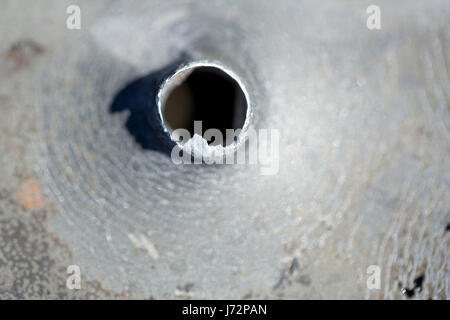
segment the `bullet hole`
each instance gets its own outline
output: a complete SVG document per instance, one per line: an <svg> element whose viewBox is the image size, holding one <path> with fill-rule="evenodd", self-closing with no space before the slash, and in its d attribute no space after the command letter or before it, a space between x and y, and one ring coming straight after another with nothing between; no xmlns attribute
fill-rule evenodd
<svg viewBox="0 0 450 320"><path fill-rule="evenodd" d="M243 90L235 79L219 67L206 65L200 65L181 71L172 78L166 85L168 88L164 95L161 110L164 124L170 133L174 130L182 128L186 129L190 132L191 138L194 134L194 121L202 121L202 129L201 136L207 130L211 128L220 130L224 139L222 146L228 145L234 141L226 141L226 129L241 129L246 121L247 107L247 101ZM212 145L221 144L212 139L207 143Z"/></svg>

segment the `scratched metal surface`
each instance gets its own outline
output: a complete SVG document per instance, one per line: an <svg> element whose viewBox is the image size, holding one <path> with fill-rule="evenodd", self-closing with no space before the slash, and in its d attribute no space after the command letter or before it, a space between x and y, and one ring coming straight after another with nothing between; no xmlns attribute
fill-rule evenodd
<svg viewBox="0 0 450 320"><path fill-rule="evenodd" d="M116 1L80 2L83 18L81 31L65 30L65 9L70 2L58 1L34 4L23 1L6 1L0 16L1 27L0 104L5 116L1 117L0 220L0 298L333 298L407 298L401 294L401 287L412 289L416 278L423 276L422 290L415 290L412 299L450 298L449 255L450 192L449 131L450 4L446 1L377 1L382 11L382 30L372 32L366 28L367 1L279 1L275 3L246 0L231 4L227 1L164 1ZM281 131L279 173L274 176L261 176L256 166L174 166L166 155L144 147L126 127L139 125L140 115L125 105L111 113L111 103L124 86L175 61L182 54L217 59L243 75L255 103L253 125L257 128L273 128ZM69 264L80 265L83 277L82 290L72 291L65 289L66 269ZM378 265L381 269L381 290L367 290L367 266ZM31 191L41 196L31 204L24 194ZM13 46L19 39L30 39L34 45ZM31 9L23 13L25 3Z"/></svg>

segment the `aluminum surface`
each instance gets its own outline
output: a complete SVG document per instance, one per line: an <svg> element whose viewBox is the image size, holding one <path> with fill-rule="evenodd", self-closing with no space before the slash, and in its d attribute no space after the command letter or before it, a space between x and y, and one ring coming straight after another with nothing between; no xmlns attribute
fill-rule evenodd
<svg viewBox="0 0 450 320"><path fill-rule="evenodd" d="M122 1L80 5L87 16L80 32L61 31L58 41L49 41L53 48L30 74L41 80L37 83L25 82L24 97L10 98L19 109L8 108L9 123L17 123L17 131L30 108L19 107L26 102L37 107L30 120L37 128L23 141L33 141L37 149L19 162L41 181L50 204L41 224L63 245L62 254L43 252L64 267L66 261L80 266L87 281L97 282L108 292L139 298L239 298L243 297L322 298L403 298L401 286L410 287L418 276L424 275L423 289L414 298L450 298L449 237L446 227L450 221L449 74L450 56L449 1L377 1L382 9L382 30L373 31L366 29L366 1L244 1L164 1ZM275 128L281 133L279 172L276 176L261 176L256 166L175 166L164 152L140 133L146 126L140 101L118 99L130 83L149 84L157 72L186 54L195 59L219 60L243 78L252 102L252 121L256 128ZM12 152L5 151L15 141L6 134L4 166L3 193L14 194L9 187L20 184ZM11 261L17 252L35 260L35 254L6 245L0 252L5 262L0 272L8 281L15 276L25 278ZM5 196L1 199L0 236L3 243L13 243L14 236L6 233L14 211ZM382 290L367 290L367 266L381 266ZM50 273L42 279L43 286L53 292L65 275ZM16 283L12 296L25 295L26 287ZM9 1L10 13L20 11ZM7 85L5 67L0 80ZM45 263L36 268L47 274ZM4 119L2 131L9 126Z"/></svg>

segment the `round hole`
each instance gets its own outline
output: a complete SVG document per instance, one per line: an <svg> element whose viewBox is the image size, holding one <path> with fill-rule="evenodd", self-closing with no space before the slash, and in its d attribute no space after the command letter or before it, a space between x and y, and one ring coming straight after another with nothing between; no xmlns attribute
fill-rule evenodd
<svg viewBox="0 0 450 320"><path fill-rule="evenodd" d="M199 132L194 132L194 121L201 121L202 130L201 135L208 129L217 129L222 133L223 139L222 145L226 147L234 141L227 138L226 129L243 129L246 120L248 104L246 95L244 90L235 77L219 66L202 63L184 67L167 80L161 89L160 110L163 124L169 133L181 128L188 130L191 136ZM213 140L207 141L209 145L216 145L221 143Z"/></svg>

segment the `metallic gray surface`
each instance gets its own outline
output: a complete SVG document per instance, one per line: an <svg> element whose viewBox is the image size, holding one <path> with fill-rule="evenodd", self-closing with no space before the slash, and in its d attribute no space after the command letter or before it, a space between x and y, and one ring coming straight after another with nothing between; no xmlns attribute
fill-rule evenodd
<svg viewBox="0 0 450 320"><path fill-rule="evenodd" d="M152 1L82 2L83 26L81 31L68 31L64 25L67 3L59 2L32 5L24 25L20 1L6 1L0 21L15 30L1 30L1 51L6 52L17 39L30 38L44 46L45 52L30 58L30 63L17 70L3 55L0 70L0 104L6 115L0 121L1 138L0 221L0 298L37 297L233 298L402 298L400 287L412 287L415 278L424 274L423 288L414 298L450 298L449 259L449 171L449 13L448 1L430 1L377 1L382 11L382 30L372 32L366 28L366 8L370 3L363 1L241 1L234 3L227 1L165 1L163 5ZM125 127L133 115L127 111L110 113L111 103L124 86L167 65L186 53L194 58L219 60L244 78L253 102L254 127L280 129L280 169L277 176L261 176L256 166L174 166L164 153L143 148ZM38 179L48 201L41 210L30 211L20 207L16 194L25 179ZM81 266L84 289L75 292L65 289L65 270L69 263ZM370 291L366 287L368 265L381 266L382 289Z"/></svg>

